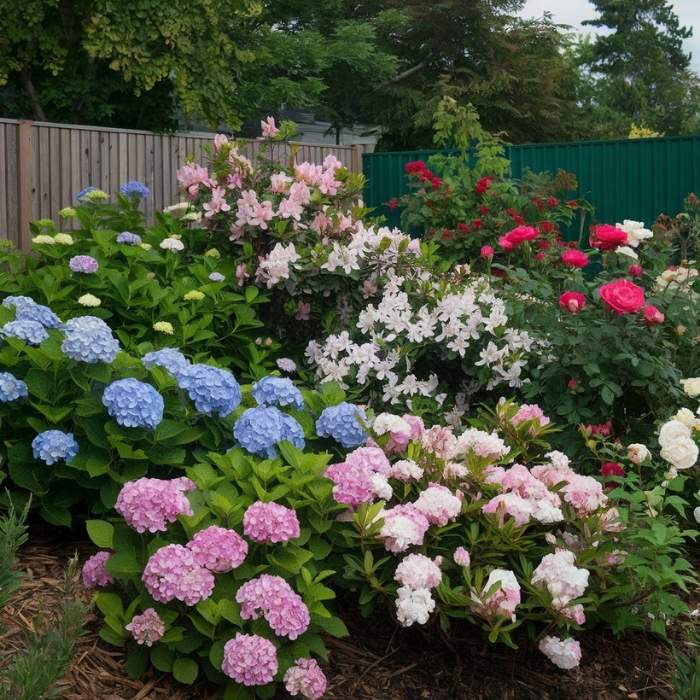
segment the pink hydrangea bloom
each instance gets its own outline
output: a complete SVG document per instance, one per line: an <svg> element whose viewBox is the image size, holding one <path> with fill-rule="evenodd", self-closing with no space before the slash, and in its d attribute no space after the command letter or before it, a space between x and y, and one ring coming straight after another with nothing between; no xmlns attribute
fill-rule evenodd
<svg viewBox="0 0 700 700"><path fill-rule="evenodd" d="M500 479L500 485L505 490L516 494L528 501L532 507L532 516L540 522L549 523L562 521L564 516L560 508L562 499L555 493L550 491L544 483L538 479L523 465L515 464L509 469L504 471Z"/></svg>
<svg viewBox="0 0 700 700"><path fill-rule="evenodd" d="M286 690L293 696L299 695L308 700L319 700L324 695L327 685L327 680L325 675L316 660L312 659L297 659L294 664L285 673L283 678Z"/></svg>
<svg viewBox="0 0 700 700"><path fill-rule="evenodd" d="M547 636L540 640L538 647L543 654L558 667L564 670L569 670L578 666L581 659L581 650L579 642L570 638L563 640L555 636Z"/></svg>
<svg viewBox="0 0 700 700"><path fill-rule="evenodd" d="M218 573L226 572L236 568L242 564L248 552L248 543L233 530L213 525L203 530L198 531L186 545L189 550L193 553L195 561L201 566L213 572Z"/></svg>
<svg viewBox="0 0 700 700"><path fill-rule="evenodd" d="M515 521L516 526L521 527L527 524L534 513L535 508L533 504L516 493L509 492L495 496L482 506L482 512L488 514L495 514L502 513L512 517Z"/></svg>
<svg viewBox="0 0 700 700"><path fill-rule="evenodd" d="M404 460L400 460L392 464L391 467L390 476L404 482L419 480L423 475L423 470L416 462L406 459Z"/></svg>
<svg viewBox="0 0 700 700"><path fill-rule="evenodd" d="M209 597L213 592L215 581L213 574L198 564L192 552L184 546L176 544L170 544L159 549L150 557L143 572L142 579L150 595L158 602L167 603L175 599L184 602L187 606L192 606Z"/></svg>
<svg viewBox="0 0 700 700"><path fill-rule="evenodd" d="M423 421L420 417L409 414L405 414L401 417L409 427L409 431L393 432L389 433L389 439L385 448L388 454L403 452L411 441L415 441L420 439L425 429ZM375 286L373 293L377 291Z"/></svg>
<svg viewBox="0 0 700 700"><path fill-rule="evenodd" d="M283 542L300 537L300 525L295 511L277 503L257 501L248 507L243 517L243 526L245 536L258 543L276 543Z"/></svg>
<svg viewBox="0 0 700 700"><path fill-rule="evenodd" d="M125 625L125 629L131 632L134 639L139 645L145 645L150 647L162 637L165 633L165 627L164 623L154 608L148 608L142 614L134 616L129 624Z"/></svg>
<svg viewBox="0 0 700 700"><path fill-rule="evenodd" d="M450 520L454 520L461 512L461 500L446 487L438 484L431 484L428 488L421 492L418 498L413 505L418 510L426 517L430 524L441 526L446 525Z"/></svg>
<svg viewBox="0 0 700 700"><path fill-rule="evenodd" d="M592 477L579 475L576 474L568 479L568 483L561 490L565 501L571 504L580 518L590 514L603 507L607 502L607 498L604 493L602 484Z"/></svg>
<svg viewBox="0 0 700 700"><path fill-rule="evenodd" d="M128 525L140 533L147 531L153 533L166 530L166 525L175 521L179 515L186 515L191 516L193 512L190 504L184 492L191 490L193 482L189 479L181 478L170 480L150 478L143 478L127 482L122 488L119 494L114 508L124 519Z"/></svg>
<svg viewBox="0 0 700 700"><path fill-rule="evenodd" d="M545 427L550 423L550 419L546 416L540 407L536 404L523 404L514 416L511 421L514 426L517 426L526 421L535 421L539 423L540 427Z"/></svg>
<svg viewBox="0 0 700 700"><path fill-rule="evenodd" d="M84 564L82 570L82 581L85 588L89 589L97 587L105 587L112 583L114 579L106 570L106 564L112 555L110 551L100 551L88 558Z"/></svg>
<svg viewBox="0 0 700 700"><path fill-rule="evenodd" d="M438 565L427 556L420 554L408 554L400 563L395 571L394 580L407 587L412 590L425 589L431 589L438 586L442 577L442 573Z"/></svg>
<svg viewBox="0 0 700 700"><path fill-rule="evenodd" d="M382 514L383 524L379 535L384 539L384 543L387 550L395 553L404 551L414 545L422 545L424 536L429 527L428 519L417 509L413 505L399 505L387 510Z"/></svg>
<svg viewBox="0 0 700 700"><path fill-rule="evenodd" d="M372 502L377 498L388 500L392 495L392 490L387 479L391 466L380 448L372 447L364 447L354 451L346 457L348 461L331 465L326 469L325 475L334 482L333 495L336 502L348 505L353 508L362 503Z"/></svg>
<svg viewBox="0 0 700 700"><path fill-rule="evenodd" d="M258 619L260 612L276 634L294 640L306 631L310 622L309 610L303 600L282 577L266 574L248 581L239 588L236 594L236 600L241 606L241 616L243 620Z"/></svg>
<svg viewBox="0 0 700 700"><path fill-rule="evenodd" d="M433 426L422 433L421 440L421 444L426 451L430 452L439 458L448 459L453 456L457 443L457 439L450 428L439 426Z"/></svg>
<svg viewBox="0 0 700 700"><path fill-rule="evenodd" d="M278 669L278 663L275 645L268 640L258 635L237 633L235 637L227 642L224 647L224 656L222 664L222 672L237 683L248 686L266 685L272 681Z"/></svg>
<svg viewBox="0 0 700 700"><path fill-rule="evenodd" d="M496 460L501 458L508 454L510 449L500 437L494 432L490 433L473 428L470 428L463 432L457 442L455 449L455 454L466 454L471 452L478 457L491 460Z"/></svg>
<svg viewBox="0 0 700 700"><path fill-rule="evenodd" d="M515 620L515 611L521 600L521 588L513 572L508 570L493 569L484 585L484 594L496 584L500 584L500 588L481 601L480 612L487 617L507 617Z"/></svg>
<svg viewBox="0 0 700 700"><path fill-rule="evenodd" d="M586 618L584 609L582 604L577 604L572 606L568 606L560 610L560 612L563 616L568 618L575 622L579 625L585 624Z"/></svg>
<svg viewBox="0 0 700 700"><path fill-rule="evenodd" d="M561 610L567 607L572 600L583 595L588 585L589 573L586 569L578 568L574 565L575 559L574 553L568 550L557 550L556 552L545 556L533 573L531 581L533 585L545 586L552 598L552 604L555 609Z"/></svg>
<svg viewBox="0 0 700 700"><path fill-rule="evenodd" d="M453 559L457 565L464 567L470 567L470 554L464 547L460 546L455 549L453 555Z"/></svg>
<svg viewBox="0 0 700 700"><path fill-rule="evenodd" d="M383 450L377 447L359 447L345 456L345 463L352 466L356 466L369 469L374 472L386 476L390 476L391 465Z"/></svg>

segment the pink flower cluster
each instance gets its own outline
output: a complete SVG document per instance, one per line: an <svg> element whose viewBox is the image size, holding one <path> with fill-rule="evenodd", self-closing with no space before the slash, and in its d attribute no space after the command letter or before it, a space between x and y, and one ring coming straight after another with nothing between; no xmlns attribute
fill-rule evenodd
<svg viewBox="0 0 700 700"><path fill-rule="evenodd" d="M100 551L88 558L83 566L82 573L82 580L84 587L88 589L107 586L113 582L113 578L106 569L106 564L112 555L110 551Z"/></svg>
<svg viewBox="0 0 700 700"><path fill-rule="evenodd" d="M583 595L588 585L589 571L575 566L575 555L572 551L560 549L554 553L546 555L534 571L531 581L534 586L544 586L549 592L552 598L552 605L554 609L564 611L572 600Z"/></svg>
<svg viewBox="0 0 700 700"><path fill-rule="evenodd" d="M545 636L538 644L539 649L550 661L563 670L569 670L578 666L581 659L581 650L579 642L570 638L563 640L555 636Z"/></svg>
<svg viewBox="0 0 700 700"><path fill-rule="evenodd" d="M424 515L430 524L437 525L441 527L446 525L448 522L457 518L461 511L462 502L460 498L454 494L445 486L438 484L430 484L429 487L420 493L417 500L413 504L416 509Z"/></svg>
<svg viewBox="0 0 700 700"><path fill-rule="evenodd" d="M471 452L478 457L490 460L497 460L507 455L511 450L500 437L494 432L490 433L473 428L464 431L457 441L454 451L455 454L467 454Z"/></svg>
<svg viewBox="0 0 700 700"><path fill-rule="evenodd" d="M421 437L421 442L423 449L442 459L448 459L455 453L455 449L457 445L457 439L450 428L439 426L434 426L424 431Z"/></svg>
<svg viewBox="0 0 700 700"><path fill-rule="evenodd" d="M186 163L183 167L177 170L176 177L182 188L186 190L187 194L192 198L196 197L198 193L200 185L211 186L212 182L209 176L207 168L201 166L193 163Z"/></svg>
<svg viewBox="0 0 700 700"><path fill-rule="evenodd" d="M325 475L334 482L333 495L336 501L354 508L363 503L373 502L377 497L387 500L392 497L392 490L386 478L391 474L391 464L382 450L377 447L360 447L347 455L344 462L333 464L326 470Z"/></svg>
<svg viewBox="0 0 700 700"><path fill-rule="evenodd" d="M273 680L278 668L276 649L273 643L258 635L237 633L235 637L227 642L224 647L224 656L222 664L223 673L238 683L248 687L268 684Z"/></svg>
<svg viewBox="0 0 700 700"><path fill-rule="evenodd" d="M453 555L453 559L456 564L463 567L470 567L470 554L464 547L460 546L455 549Z"/></svg>
<svg viewBox="0 0 700 700"><path fill-rule="evenodd" d="M306 631L310 623L309 611L303 600L289 585L282 577L266 574L248 581L239 588L236 594L236 600L241 606L241 618L245 620L258 619L260 612L277 635L287 637L291 640L295 640Z"/></svg>
<svg viewBox="0 0 700 700"><path fill-rule="evenodd" d="M248 507L243 517L243 527L245 536L258 543L276 543L283 542L300 537L300 526L298 518L294 510L273 502L267 502L257 501Z"/></svg>
<svg viewBox="0 0 700 700"><path fill-rule="evenodd" d="M209 597L213 592L215 581L213 574L198 564L193 553L183 545L171 544L158 549L149 559L142 575L142 580L153 599L162 603L167 603L175 599L184 602L187 606L192 606Z"/></svg>
<svg viewBox="0 0 700 700"><path fill-rule="evenodd" d="M325 675L316 660L304 658L302 659L297 659L294 663L285 673L283 678L286 690L293 696L300 695L308 700L319 700L324 695L327 685L327 680Z"/></svg>
<svg viewBox="0 0 700 700"><path fill-rule="evenodd" d="M538 423L540 427L544 427L550 424L550 418L546 416L540 407L536 404L523 404L511 420L512 424L516 427L522 423L528 421L534 421ZM533 432L532 427L530 432Z"/></svg>
<svg viewBox="0 0 700 700"><path fill-rule="evenodd" d="M143 478L127 482L120 491L114 508L124 519L128 525L140 533L147 531L153 533L166 530L167 524L174 522L179 515L193 515L192 508L184 492L196 489L195 483L186 477L170 480Z"/></svg>
<svg viewBox="0 0 700 700"><path fill-rule="evenodd" d="M384 543L387 550L394 553L406 551L412 545L422 545L424 536L430 525L427 518L412 504L401 504L387 510L382 513L383 523L379 536L384 539Z"/></svg>
<svg viewBox="0 0 700 700"><path fill-rule="evenodd" d="M483 592L486 596L477 607L478 612L486 618L503 617L515 619L515 611L521 600L521 589L516 577L512 571L500 569L493 569L484 585ZM488 595L489 590L498 584L498 589Z"/></svg>
<svg viewBox="0 0 700 700"><path fill-rule="evenodd" d="M421 554L408 554L400 563L397 567L395 572L394 579L402 585L414 590L423 589L431 589L438 586L442 578L442 573L438 565L432 560L426 556Z"/></svg>
<svg viewBox="0 0 700 700"><path fill-rule="evenodd" d="M420 417L409 414L403 414L402 419L408 426L409 430L393 431L389 433L389 439L385 448L386 452L390 454L403 452L408 446L409 442L416 441L420 439L425 429L423 421Z"/></svg>
<svg viewBox="0 0 700 700"><path fill-rule="evenodd" d="M226 572L236 568L242 564L248 552L248 543L233 530L213 525L196 533L186 545L189 550L193 553L195 561L201 566L212 572L219 573Z"/></svg>
<svg viewBox="0 0 700 700"><path fill-rule="evenodd" d="M134 616L129 624L125 625L125 629L131 632L134 639L139 645L145 645L150 647L162 637L165 633L165 626L163 621L158 614L153 608L148 608L142 614Z"/></svg>

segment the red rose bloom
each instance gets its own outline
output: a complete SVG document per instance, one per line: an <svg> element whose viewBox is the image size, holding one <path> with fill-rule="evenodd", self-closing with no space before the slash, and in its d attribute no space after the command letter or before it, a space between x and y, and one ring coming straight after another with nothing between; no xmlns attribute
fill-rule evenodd
<svg viewBox="0 0 700 700"><path fill-rule="evenodd" d="M578 208L578 204L577 200L569 200L566 204L568 208L574 209Z"/></svg>
<svg viewBox="0 0 700 700"><path fill-rule="evenodd" d="M429 178L433 189L439 189L442 185L443 182L441 178L436 176L431 175Z"/></svg>
<svg viewBox="0 0 700 700"><path fill-rule="evenodd" d="M610 251L620 246L624 246L628 243L627 232L608 224L601 224L603 225L594 226L590 235L590 242L592 247L597 248L603 251Z"/></svg>
<svg viewBox="0 0 700 700"><path fill-rule="evenodd" d="M641 277L643 274L643 269L640 265L636 264L631 264L628 268L628 273L633 277Z"/></svg>
<svg viewBox="0 0 700 700"><path fill-rule="evenodd" d="M509 241L515 246L517 246L524 242L535 240L538 236L538 231L534 227L521 225L509 231L505 234Z"/></svg>
<svg viewBox="0 0 700 700"><path fill-rule="evenodd" d="M489 206L482 205L478 207L478 210L481 215L485 215L489 214L490 210Z"/></svg>
<svg viewBox="0 0 700 700"><path fill-rule="evenodd" d="M555 207L559 204L559 200L555 197L551 196L546 200L547 207L551 208Z"/></svg>
<svg viewBox="0 0 700 700"><path fill-rule="evenodd" d="M476 194L481 195L485 194L494 180L495 179L489 176L485 176L480 179L476 184L474 189Z"/></svg>
<svg viewBox="0 0 700 700"><path fill-rule="evenodd" d="M537 197L536 197L532 200L535 205L539 211L543 211L544 209L544 203L541 198Z"/></svg>
<svg viewBox="0 0 700 700"><path fill-rule="evenodd" d="M540 222L538 226L541 232L546 234L551 233L555 231L556 227L555 223L547 220Z"/></svg>
<svg viewBox="0 0 700 700"><path fill-rule="evenodd" d="M472 220L471 225L475 230L480 230L482 227L483 223L481 219L477 218Z"/></svg>
<svg viewBox="0 0 700 700"><path fill-rule="evenodd" d="M387 201L387 207L392 210L397 208L399 203L397 198L394 197Z"/></svg>
<svg viewBox="0 0 700 700"><path fill-rule="evenodd" d="M537 245L538 249L543 250L547 250L551 247L551 243L549 240L545 239L541 239L537 241Z"/></svg>
<svg viewBox="0 0 700 700"><path fill-rule="evenodd" d="M452 231L448 229L444 229L442 235L443 240L451 240L453 237L453 233Z"/></svg>
<svg viewBox="0 0 700 700"><path fill-rule="evenodd" d="M579 292L571 291L566 291L559 297L559 305L562 309L574 314L578 313L586 307L586 300L585 295Z"/></svg>
<svg viewBox="0 0 700 700"><path fill-rule="evenodd" d="M614 476L623 477L625 472L623 467L619 463L613 462L607 462L602 464L600 471L602 476Z"/></svg>
<svg viewBox="0 0 700 700"><path fill-rule="evenodd" d="M578 383L577 379L573 378L571 378L567 383L567 387L572 390L574 390L578 387Z"/></svg>
<svg viewBox="0 0 700 700"><path fill-rule="evenodd" d="M483 258L489 259L493 258L494 252L495 252L493 247L489 245L485 245L481 247L480 256Z"/></svg>
<svg viewBox="0 0 700 700"><path fill-rule="evenodd" d="M660 324L664 322L665 318L664 314L658 310L655 306L651 305L647 305L644 309L643 313L645 322L649 326L654 326Z"/></svg>
<svg viewBox="0 0 700 700"><path fill-rule="evenodd" d="M544 252L537 252L534 257L537 261L541 261L545 259L546 256Z"/></svg>
<svg viewBox="0 0 700 700"><path fill-rule="evenodd" d="M645 301L643 288L626 279L622 279L613 281L601 286L598 290L600 297L607 307L620 315L628 313L637 313L644 307Z"/></svg>
<svg viewBox="0 0 700 700"><path fill-rule="evenodd" d="M566 266L574 268L582 268L587 266L589 261L587 254L582 251L575 249L567 249L561 253L561 260Z"/></svg>
<svg viewBox="0 0 700 700"><path fill-rule="evenodd" d="M405 164L404 169L407 174L418 174L428 170L425 162L421 160L416 161L412 161Z"/></svg>
<svg viewBox="0 0 700 700"><path fill-rule="evenodd" d="M498 242L501 247L504 251L509 252L513 250L515 246L506 235L498 237Z"/></svg>
<svg viewBox="0 0 700 700"><path fill-rule="evenodd" d="M469 233L470 229L469 225L461 222L457 224L457 228L460 232L465 233Z"/></svg>

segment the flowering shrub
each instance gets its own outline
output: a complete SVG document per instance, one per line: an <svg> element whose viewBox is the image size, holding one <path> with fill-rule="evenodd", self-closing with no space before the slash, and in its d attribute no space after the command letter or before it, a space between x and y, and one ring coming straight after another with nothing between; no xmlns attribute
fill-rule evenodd
<svg viewBox="0 0 700 700"><path fill-rule="evenodd" d="M269 298L253 285L242 289L235 275L235 264L221 256L202 229L190 229L172 214L156 214L156 224L148 228L138 207L147 190L141 183L126 183L126 193L118 194L116 203L110 203L106 194L94 189L81 197L75 208L62 209L63 225L70 231L58 233L50 219L33 223L33 255L27 256L11 250L0 250L0 296L28 296L50 307L64 320L87 313L109 322L122 346L128 351L141 354L151 349L172 346L183 347L190 356L215 354L234 363L244 376L264 374L270 351L276 348L272 340L265 344L256 310ZM44 340L44 332L33 324L38 320L20 311L17 317L23 324L6 328L6 333L37 344Z"/></svg>

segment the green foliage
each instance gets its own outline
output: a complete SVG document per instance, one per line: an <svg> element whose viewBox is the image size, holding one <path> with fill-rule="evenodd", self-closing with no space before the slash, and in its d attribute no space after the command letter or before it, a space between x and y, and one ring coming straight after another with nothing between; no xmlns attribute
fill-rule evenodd
<svg viewBox="0 0 700 700"><path fill-rule="evenodd" d="M674 691L678 700L692 700L700 695L700 655L699 651L700 645L700 635L695 626L690 629L687 642L684 643L682 647L678 646L674 647L674 660L676 668L673 680Z"/></svg>
<svg viewBox="0 0 700 700"><path fill-rule="evenodd" d="M22 574L16 570L18 549L27 541L27 532L26 519L29 508L29 504L19 513L14 504L10 501L6 512L0 516L0 608L9 602L13 594L19 587L22 581Z"/></svg>

